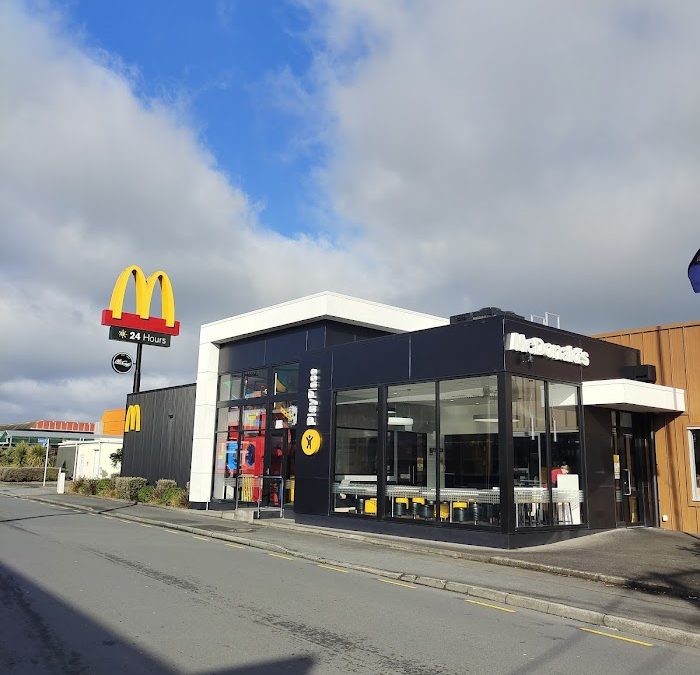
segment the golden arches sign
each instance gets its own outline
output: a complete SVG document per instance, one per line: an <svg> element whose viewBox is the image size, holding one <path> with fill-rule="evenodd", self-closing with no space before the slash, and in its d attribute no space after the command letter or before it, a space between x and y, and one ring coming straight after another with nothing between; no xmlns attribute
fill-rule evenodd
<svg viewBox="0 0 700 675"><path fill-rule="evenodd" d="M125 268L119 275L114 285L108 309L102 311L102 325L116 326L141 330L149 330L174 335L179 335L179 323L175 318L175 306L173 288L168 274L162 270L157 271L147 277L139 266L132 265ZM131 314L123 310L124 301L129 281L133 277L135 285L135 302L136 314ZM154 290L158 283L160 287L162 312L160 317L151 317L150 313Z"/></svg>
<svg viewBox="0 0 700 675"><path fill-rule="evenodd" d="M141 428L141 414L140 405L137 404L133 405L129 405L126 412L124 431L126 432L133 431L140 432Z"/></svg>

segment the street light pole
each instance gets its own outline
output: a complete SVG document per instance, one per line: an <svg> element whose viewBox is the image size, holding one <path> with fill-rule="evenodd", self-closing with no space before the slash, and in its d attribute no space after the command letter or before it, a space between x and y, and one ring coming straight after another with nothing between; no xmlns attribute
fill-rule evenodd
<svg viewBox="0 0 700 675"><path fill-rule="evenodd" d="M46 448L45 459L44 471L43 478L43 487L45 487L46 483L48 463L48 459L50 442L50 438L46 438L45 441Z"/></svg>

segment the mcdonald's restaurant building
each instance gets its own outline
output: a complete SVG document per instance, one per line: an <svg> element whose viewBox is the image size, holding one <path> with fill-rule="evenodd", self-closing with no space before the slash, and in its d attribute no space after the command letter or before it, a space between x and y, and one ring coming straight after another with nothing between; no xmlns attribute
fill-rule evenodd
<svg viewBox="0 0 700 675"><path fill-rule="evenodd" d="M423 538L502 547L516 547L549 542L616 527L643 525L698 531L698 482L700 409L685 406L695 387L683 365L699 348L700 324L660 335L669 350L657 349L652 334L614 333L598 339L534 323L514 314L492 308L447 319L331 293L319 294L204 325L201 330L196 384L130 395L128 403L140 407L140 430L125 434L123 474L189 481L192 508L230 509L256 505L292 513L297 522ZM684 343L686 351L681 359L677 346Z"/></svg>
<svg viewBox="0 0 700 675"><path fill-rule="evenodd" d="M283 508L299 522L416 537L502 547L535 545L617 527L657 526L694 533L700 531L700 389L691 366L700 356L700 323L681 324L588 337L542 325L494 308L446 319L330 293L319 294L204 325L201 329L197 383L130 395L122 474L189 482L192 508L231 509L262 505L271 510Z"/></svg>

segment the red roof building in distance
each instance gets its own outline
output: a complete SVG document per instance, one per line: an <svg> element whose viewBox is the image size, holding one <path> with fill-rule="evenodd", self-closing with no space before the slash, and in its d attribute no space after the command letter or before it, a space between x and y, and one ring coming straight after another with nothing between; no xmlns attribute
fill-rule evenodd
<svg viewBox="0 0 700 675"><path fill-rule="evenodd" d="M30 428L36 430L66 431L84 433L94 433L95 427L95 422L89 422L65 421L47 420L40 420L33 422Z"/></svg>

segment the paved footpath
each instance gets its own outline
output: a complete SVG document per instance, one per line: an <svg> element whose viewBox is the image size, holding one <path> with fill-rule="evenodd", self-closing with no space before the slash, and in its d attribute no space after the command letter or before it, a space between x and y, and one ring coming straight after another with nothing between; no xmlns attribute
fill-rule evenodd
<svg viewBox="0 0 700 675"><path fill-rule="evenodd" d="M656 530L622 530L542 547L512 551L497 550L302 526L286 520L274 519L244 523L189 510L164 508L121 501L69 494L57 495L54 488L0 484L0 494L35 499L83 510L106 512L113 516L211 536L259 548L287 553L306 559L340 565L503 603L518 606L676 643L700 648L700 603L699 594L700 541L687 535ZM623 586L624 581L667 585L668 593L648 592ZM608 581L596 581L584 576L600 575ZM538 569L517 567L523 563Z"/></svg>

